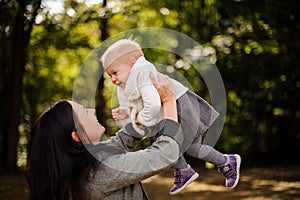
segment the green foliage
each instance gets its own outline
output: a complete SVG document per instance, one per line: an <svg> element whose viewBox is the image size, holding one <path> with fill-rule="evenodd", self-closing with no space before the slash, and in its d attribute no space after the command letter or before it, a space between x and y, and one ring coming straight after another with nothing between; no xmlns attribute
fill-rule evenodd
<svg viewBox="0 0 300 200"><path fill-rule="evenodd" d="M210 52L210 56L216 63L224 81L228 99L226 122L220 139L217 145L218 149L224 152L239 152L250 163L254 164L271 163L290 163L299 162L299 158L292 157L291 152L299 152L299 123L300 119L299 96L300 79L299 58L299 3L295 0L282 1L232 0L225 1L215 0L168 0L164 1L150 0L108 0L106 9L102 8L101 4L88 7L85 3L69 0L65 2L65 10L62 14L51 15L44 10L40 10L41 21L34 26L28 49L28 60L24 80L24 101L20 131L25 133L39 114L54 102L62 98L70 99L72 95L73 83L80 69L80 65L93 48L100 44L101 33L99 29L103 18L108 18L108 32L112 36L121 32L135 28L156 26L173 29L189 36L197 41ZM195 91L209 101L209 94L200 74L190 63L178 56L162 50L154 49L147 49L144 54L152 62L168 66L169 72L174 70L184 77ZM106 107L103 118L107 119L108 129L110 136L118 129L115 122L111 118L109 110L117 105L115 94L115 88L106 77L102 94L106 102ZM5 43L10 31L7 25L0 25L1 42ZM11 53L1 51L2 60ZM0 77L1 81L6 78L4 69ZM6 12L15 13L13 6Z"/></svg>
<svg viewBox="0 0 300 200"><path fill-rule="evenodd" d="M25 99L29 106L25 105L29 112L26 112L32 117L31 122L44 110L52 103L60 99L71 99L72 95L73 83L80 69L80 65L89 53L91 49L95 47L99 42L99 33L98 28L99 24L95 21L87 22L84 12L79 9L82 7L78 7L79 11L77 16L70 18L66 12L59 15L46 18L39 24L36 25L33 30L30 42L29 51L29 61L27 65L25 79L24 77L25 89ZM31 95L33 94L40 94L38 95ZM62 19L59 21L56 19ZM87 32L86 30L92 30Z"/></svg>

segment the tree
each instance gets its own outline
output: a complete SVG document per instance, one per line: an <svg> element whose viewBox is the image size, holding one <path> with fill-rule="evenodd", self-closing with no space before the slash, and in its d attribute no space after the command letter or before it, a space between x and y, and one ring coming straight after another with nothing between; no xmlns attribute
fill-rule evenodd
<svg viewBox="0 0 300 200"><path fill-rule="evenodd" d="M105 103L106 105L105 99L103 95L104 83L104 72L102 69L103 67L101 62L99 62L99 67L101 70L99 80L97 87L96 95L95 99L96 103L96 112L97 118L101 124L105 125L107 124L105 118L103 117L103 113L105 113ZM101 10L100 19L100 31L101 35L100 37L100 41L104 41L109 37L108 28L108 23L109 11L107 8L107 0L103 0L102 6L100 10ZM103 52L98 52L101 53L105 53Z"/></svg>
<svg viewBox="0 0 300 200"><path fill-rule="evenodd" d="M179 0L167 1L146 0L139 2L126 1L127 5L110 19L111 23L126 30L132 28L152 26L158 26L173 29L186 34L198 41L201 45L213 48L214 52L210 55L216 58L216 63L222 75L228 96L228 107L225 127L217 147L224 152L238 152L247 158L247 162L252 164L291 163L299 163L300 159L289 152L299 152L299 124L300 119L299 94L299 61L298 57L300 48L298 36L299 32L299 4L294 0L290 0L286 2L264 0L266 1L234 0L229 1L207 0ZM181 70L196 90L202 94L203 90L199 86L199 75L187 70ZM156 61L160 59L160 55L149 52L146 56ZM164 60L171 58L165 55ZM173 65L176 61L169 63Z"/></svg>
<svg viewBox="0 0 300 200"><path fill-rule="evenodd" d="M16 1L1 1L0 4L1 12L6 14L1 18L1 44L1 61L3 70L1 74L3 83L1 90L1 96L6 98L1 99L4 109L1 113L1 120L0 124L1 132L1 155L3 162L1 165L6 170L10 170L14 171L17 169L16 165L17 157L18 129L20 118L20 111L22 99L23 76L27 59L26 51L29 41L35 18L41 3L41 0L28 1L22 0Z"/></svg>
<svg viewBox="0 0 300 200"><path fill-rule="evenodd" d="M224 81L228 97L228 105L225 128L217 145L224 152L237 152L248 158L247 162L256 164L280 162L289 163L300 161L288 152L299 152L298 126L300 118L299 97L299 49L299 7L295 0L284 2L277 0L271 1L229 0L225 2L217 0L168 0L164 1L150 0L135 1L105 0L100 4L89 7L83 1L69 0L64 1L64 12L52 15L41 8L39 13L43 20L32 26L40 1L18 1L1 1L0 50L1 71L0 100L2 107L0 118L0 133L1 161L8 163L8 149L13 153L18 136L17 125L21 118L20 133L29 132L30 126L39 114L58 99L72 97L72 86L80 69L80 65L91 51L110 36L130 29L153 26L173 29L189 36L211 50L210 54L215 60ZM110 116L111 85L103 84L104 78L98 82L96 105L98 117L101 122L108 125L107 129L112 135L117 128ZM178 72L186 78L196 92L205 97L209 98L200 74L193 67L187 68L179 67ZM146 56L150 61L167 65L175 65L181 58L162 51L146 49ZM10 163L16 158L11 156ZM20 110L20 98L23 104ZM18 96L23 89L23 96ZM25 75L20 83L24 71Z"/></svg>

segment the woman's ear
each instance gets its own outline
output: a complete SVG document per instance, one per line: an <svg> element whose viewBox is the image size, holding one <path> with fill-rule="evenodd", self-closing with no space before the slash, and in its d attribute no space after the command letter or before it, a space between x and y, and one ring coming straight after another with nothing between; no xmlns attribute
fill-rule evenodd
<svg viewBox="0 0 300 200"><path fill-rule="evenodd" d="M71 134L72 138L74 141L80 143L78 142L82 142L81 141L76 131L73 131Z"/></svg>

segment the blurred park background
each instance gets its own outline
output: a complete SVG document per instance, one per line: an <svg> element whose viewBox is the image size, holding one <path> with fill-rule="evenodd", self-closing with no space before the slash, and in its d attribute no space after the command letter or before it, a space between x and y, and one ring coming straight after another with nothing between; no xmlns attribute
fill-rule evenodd
<svg viewBox="0 0 300 200"><path fill-rule="evenodd" d="M300 92L300 3L296 0L168 0L36 0L0 0L0 103L1 107L0 120L0 174L25 177L21 171L26 168L27 150L31 126L38 116L53 103L61 99L72 99L73 85L82 64L91 51L108 38L127 30L145 27L156 27L167 28L184 34L192 38L205 48L217 66L223 79L227 96L227 111L223 131L215 147L224 153L237 152L243 157L243 169L259 167L266 169L277 167L282 170L291 169L298 172L300 161ZM180 57L169 52L155 51L145 51L148 60L170 66L187 79L195 92L209 101L209 94L200 74ZM110 114L112 93L112 86L104 75L99 81L96 105L98 115L100 122L106 125L109 134L113 135L118 128ZM300 190L300 174L294 173L293 181L297 182L296 190ZM205 166L205 163L191 160L191 164ZM0 186L1 192L8 190Z"/></svg>

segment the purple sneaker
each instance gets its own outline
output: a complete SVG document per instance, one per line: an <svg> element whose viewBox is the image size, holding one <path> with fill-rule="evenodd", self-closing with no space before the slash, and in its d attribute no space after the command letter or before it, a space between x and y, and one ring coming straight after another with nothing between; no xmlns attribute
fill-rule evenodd
<svg viewBox="0 0 300 200"><path fill-rule="evenodd" d="M178 193L184 189L185 187L196 179L198 178L199 174L192 168L188 165L188 168L186 169L176 170L176 172L174 172L175 179L174 183L175 185L170 189L169 194L173 195Z"/></svg>
<svg viewBox="0 0 300 200"><path fill-rule="evenodd" d="M240 172L241 158L239 155L235 154L228 154L230 155L225 155L225 156L227 159L226 163L222 165L218 166L218 171L223 174L223 175L225 178L226 179L225 184L227 188L235 188L239 181Z"/></svg>

